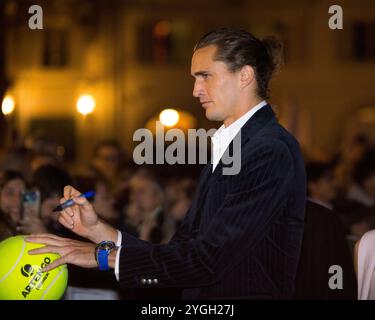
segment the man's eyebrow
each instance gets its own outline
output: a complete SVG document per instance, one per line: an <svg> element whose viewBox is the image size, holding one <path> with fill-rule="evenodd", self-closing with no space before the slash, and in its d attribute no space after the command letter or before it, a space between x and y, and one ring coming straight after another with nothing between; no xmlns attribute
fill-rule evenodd
<svg viewBox="0 0 375 320"><path fill-rule="evenodd" d="M192 74L193 77L199 76L202 76L208 73L208 71L199 71Z"/></svg>

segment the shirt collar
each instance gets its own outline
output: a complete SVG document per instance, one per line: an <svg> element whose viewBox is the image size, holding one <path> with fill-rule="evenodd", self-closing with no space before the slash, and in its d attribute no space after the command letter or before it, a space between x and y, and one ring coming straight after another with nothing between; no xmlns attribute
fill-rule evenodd
<svg viewBox="0 0 375 320"><path fill-rule="evenodd" d="M247 121L259 110L268 103L264 100L252 108L247 112L227 127L224 126L224 124L218 129L212 137L213 142L215 143L219 137L220 136L224 134L225 135L230 135L234 137Z"/></svg>

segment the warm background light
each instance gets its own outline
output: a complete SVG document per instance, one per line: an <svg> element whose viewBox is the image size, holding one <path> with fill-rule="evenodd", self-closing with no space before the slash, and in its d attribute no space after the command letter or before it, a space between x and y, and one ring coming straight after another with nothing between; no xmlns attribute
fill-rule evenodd
<svg viewBox="0 0 375 320"><path fill-rule="evenodd" d="M7 96L3 99L2 106L2 110L3 114L7 115L11 114L14 110L15 104L14 100L11 96Z"/></svg>
<svg viewBox="0 0 375 320"><path fill-rule="evenodd" d="M165 126L170 127L175 126L178 122L180 117L178 112L176 110L172 109L166 109L162 111L159 116L160 122Z"/></svg>
<svg viewBox="0 0 375 320"><path fill-rule="evenodd" d="M77 102L77 109L81 114L86 115L92 113L95 107L96 103L94 98L90 95L83 95L81 96L80 96Z"/></svg>

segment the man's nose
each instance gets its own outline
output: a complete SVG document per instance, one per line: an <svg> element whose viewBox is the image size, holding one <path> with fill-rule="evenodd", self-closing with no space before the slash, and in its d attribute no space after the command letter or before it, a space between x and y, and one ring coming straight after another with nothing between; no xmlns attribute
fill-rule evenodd
<svg viewBox="0 0 375 320"><path fill-rule="evenodd" d="M203 89L202 85L198 82L200 81L195 81L193 91L193 96L197 98L201 97L203 93Z"/></svg>

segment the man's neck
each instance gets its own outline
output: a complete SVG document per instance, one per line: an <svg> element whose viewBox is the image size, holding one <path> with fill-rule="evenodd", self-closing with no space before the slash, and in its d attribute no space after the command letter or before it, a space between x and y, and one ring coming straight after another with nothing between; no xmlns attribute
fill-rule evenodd
<svg viewBox="0 0 375 320"><path fill-rule="evenodd" d="M258 99L253 99L247 103L243 103L243 104L236 108L234 109L238 110L233 114L225 119L223 122L224 127L228 127L229 126L248 112L257 105L263 101L262 99L256 98Z"/></svg>

